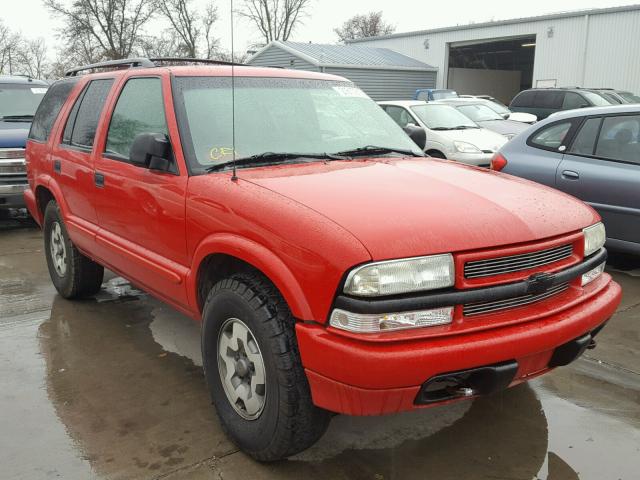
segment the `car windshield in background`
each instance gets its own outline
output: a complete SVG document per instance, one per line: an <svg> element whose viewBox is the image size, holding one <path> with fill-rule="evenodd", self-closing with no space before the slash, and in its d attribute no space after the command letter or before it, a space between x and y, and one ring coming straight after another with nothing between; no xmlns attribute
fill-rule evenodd
<svg viewBox="0 0 640 480"><path fill-rule="evenodd" d="M640 103L640 97L637 96L630 92L619 91L618 94L620 96L630 103Z"/></svg>
<svg viewBox="0 0 640 480"><path fill-rule="evenodd" d="M493 110L484 105L476 104L469 105L461 105L456 107L457 109L472 120L476 122L495 120L503 120L503 118Z"/></svg>
<svg viewBox="0 0 640 480"><path fill-rule="evenodd" d="M436 130L451 130L471 128L479 128L477 124L455 108L448 105L427 104L411 106L411 109L429 129Z"/></svg>
<svg viewBox="0 0 640 480"><path fill-rule="evenodd" d="M48 87L41 85L17 84L5 84L0 84L0 120L5 119L20 119L20 117L32 117L45 94Z"/></svg>
<svg viewBox="0 0 640 480"><path fill-rule="evenodd" d="M439 100L453 98L458 98L458 93L452 90L444 90L442 91L433 91L432 94L434 100Z"/></svg>
<svg viewBox="0 0 640 480"><path fill-rule="evenodd" d="M174 81L174 97L180 128L191 169L199 174L214 166L233 161L234 132L232 127L235 114L235 154L237 159L269 153L276 163L276 157L271 154L302 153L321 155L352 150L373 145L390 149L413 151L417 155L422 155L421 151L396 123L374 102L350 82L283 78L235 78L235 113L232 109L231 79L222 77L176 77Z"/></svg>
<svg viewBox="0 0 640 480"><path fill-rule="evenodd" d="M609 101L602 96L598 94L592 92L584 91L579 92L587 99L591 102L593 106L607 106L615 103L616 102Z"/></svg>

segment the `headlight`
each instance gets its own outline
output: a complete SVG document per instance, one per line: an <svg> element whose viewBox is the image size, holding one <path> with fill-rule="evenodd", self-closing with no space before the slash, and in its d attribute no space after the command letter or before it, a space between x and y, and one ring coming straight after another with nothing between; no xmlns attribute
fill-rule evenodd
<svg viewBox="0 0 640 480"><path fill-rule="evenodd" d="M360 314L349 312L339 309L333 310L330 319L330 325L336 328L357 333L377 333L386 331L442 325L448 324L452 322L453 312L453 307L445 307L437 309L417 311L393 313L377 314Z"/></svg>
<svg viewBox="0 0 640 480"><path fill-rule="evenodd" d="M459 141L454 141L454 146L457 151L461 153L481 153L481 150L471 143Z"/></svg>
<svg viewBox="0 0 640 480"><path fill-rule="evenodd" d="M601 249L604 245L606 241L606 233L604 225L600 222L584 229L583 228L584 240L584 256L587 257Z"/></svg>
<svg viewBox="0 0 640 480"><path fill-rule="evenodd" d="M372 263L355 268L348 274L344 289L344 293L357 296L381 296L399 294L435 289L453 286L454 282L454 266L452 254L437 255Z"/></svg>

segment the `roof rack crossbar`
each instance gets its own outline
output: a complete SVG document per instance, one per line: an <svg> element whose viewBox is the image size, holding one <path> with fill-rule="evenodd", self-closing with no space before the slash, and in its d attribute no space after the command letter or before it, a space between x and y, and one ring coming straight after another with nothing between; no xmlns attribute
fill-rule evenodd
<svg viewBox="0 0 640 480"><path fill-rule="evenodd" d="M166 64L191 64L198 63L205 64L242 66L246 64L218 60L206 59L171 57L141 58L130 58L100 62L70 69L65 72L65 77L76 76L81 72L89 70L106 69L113 69L126 66L130 68L148 68L157 67Z"/></svg>
<svg viewBox="0 0 640 480"><path fill-rule="evenodd" d="M155 67L156 65L150 60L146 58L128 58L126 59L113 60L95 63L79 67L76 67L65 72L65 77L76 76L83 71L97 69L106 69L114 67L127 66L131 68L142 67Z"/></svg>

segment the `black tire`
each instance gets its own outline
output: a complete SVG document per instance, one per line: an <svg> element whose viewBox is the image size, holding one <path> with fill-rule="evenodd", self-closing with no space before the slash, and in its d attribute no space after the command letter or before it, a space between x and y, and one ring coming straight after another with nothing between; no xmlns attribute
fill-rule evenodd
<svg viewBox="0 0 640 480"><path fill-rule="evenodd" d="M446 159L446 157L442 152L433 150L435 151L429 151L428 150L427 155L434 158L445 159Z"/></svg>
<svg viewBox="0 0 640 480"><path fill-rule="evenodd" d="M220 281L209 292L203 309L202 342L203 363L207 385L224 431L241 450L260 461L275 461L302 451L314 444L326 431L332 414L313 405L308 382L301 363L294 328L294 320L286 303L276 288L260 273L241 273ZM221 329L228 319L240 319L249 330L259 346L264 363L266 392L262 411L257 418L250 420L243 418L232 405L224 389L218 364L218 342Z"/></svg>
<svg viewBox="0 0 640 480"><path fill-rule="evenodd" d="M61 215L58 204L54 201L50 201L45 210L43 229L46 260L51 279L56 289L61 296L68 299L84 297L94 295L101 289L104 273L104 268L79 252L70 239ZM51 246L52 242L52 230L57 229L56 225L59 226L58 245L62 244L64 250L63 271L59 272L56 268Z"/></svg>

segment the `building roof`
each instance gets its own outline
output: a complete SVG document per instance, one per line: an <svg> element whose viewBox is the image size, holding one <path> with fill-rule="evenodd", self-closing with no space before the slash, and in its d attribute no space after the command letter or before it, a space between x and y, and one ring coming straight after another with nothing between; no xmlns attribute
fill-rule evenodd
<svg viewBox="0 0 640 480"><path fill-rule="evenodd" d="M348 44L352 45L357 43L389 38L395 38L417 36L452 31L466 30L480 28L526 23L568 18L579 17L587 15L595 15L636 11L640 10L640 4L592 9L587 9L563 12L554 13L531 17L526 17L477 23L473 23L461 25L414 31L357 39L347 41Z"/></svg>
<svg viewBox="0 0 640 480"><path fill-rule="evenodd" d="M266 46L249 59L248 63L257 58L270 48L278 48L318 67L333 67L354 68L408 70L437 71L437 68L407 56L386 48L333 44L321 44L284 41L273 41Z"/></svg>

